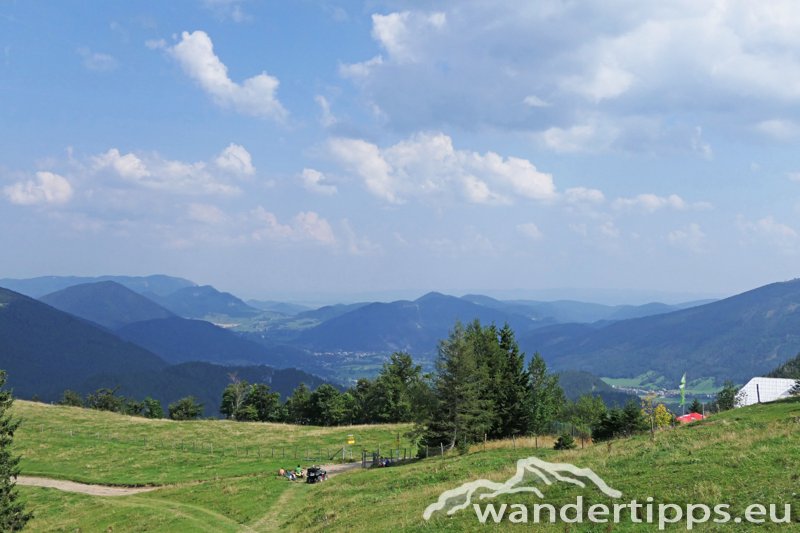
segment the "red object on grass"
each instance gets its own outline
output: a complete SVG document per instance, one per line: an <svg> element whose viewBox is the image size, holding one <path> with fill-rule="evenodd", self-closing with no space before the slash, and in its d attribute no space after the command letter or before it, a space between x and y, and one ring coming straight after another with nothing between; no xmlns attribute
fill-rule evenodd
<svg viewBox="0 0 800 533"><path fill-rule="evenodd" d="M689 413L685 415L680 416L676 418L677 421L683 423L688 423L698 421L704 418L702 414L697 413Z"/></svg>

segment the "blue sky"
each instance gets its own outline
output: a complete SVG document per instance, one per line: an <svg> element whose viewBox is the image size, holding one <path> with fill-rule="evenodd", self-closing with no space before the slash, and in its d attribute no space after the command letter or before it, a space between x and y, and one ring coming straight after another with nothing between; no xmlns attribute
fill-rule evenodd
<svg viewBox="0 0 800 533"><path fill-rule="evenodd" d="M0 1L0 278L50 274L171 273L251 297L301 299L383 294L414 296L430 290L460 293L479 290L509 297L568 287L632 290L642 298L655 294L725 295L796 276L800 249L800 160L800 9L795 2L532 2L255 2L228 0L157 2Z"/></svg>

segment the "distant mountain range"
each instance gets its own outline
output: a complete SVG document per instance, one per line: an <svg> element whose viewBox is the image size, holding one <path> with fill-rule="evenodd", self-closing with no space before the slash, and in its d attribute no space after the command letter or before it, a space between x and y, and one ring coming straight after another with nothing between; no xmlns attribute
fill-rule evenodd
<svg viewBox="0 0 800 533"><path fill-rule="evenodd" d="M45 401L56 401L67 388L86 394L100 387L121 387L120 392L140 399L148 395L168 403L191 393L204 401L209 415L216 414L223 389L231 373L237 373L241 378L270 383L274 390L287 394L302 381L314 388L324 380L297 369L278 370L267 366L235 367L193 362L172 366L159 356L136 344L123 340L110 331L85 319L67 313L16 292L0 288L0 367L8 372L8 382L18 396L29 398L35 395ZM118 312L124 302L134 302L137 307L141 302L134 300L116 284L93 284L54 298L74 306L80 303L94 314L108 305L113 294L121 299L110 307L115 316L131 316ZM91 310L89 294L98 295L99 307ZM241 343L247 343L226 330L215 328ZM174 317L160 320L184 320Z"/></svg>
<svg viewBox="0 0 800 533"><path fill-rule="evenodd" d="M769 285L715 302L670 313L616 322L598 328L590 325L556 325L529 332L519 340L527 352L540 351L554 369L582 369L597 375L612 377L636 377L649 371L674 383L685 373L695 378L714 377L718 382L728 378L742 383L753 376L768 372L800 352L800 279Z"/></svg>
<svg viewBox="0 0 800 533"><path fill-rule="evenodd" d="M157 354L170 363L201 361L229 365L268 365L282 368L296 366L309 367L308 361L304 361L306 353L291 349L269 348L246 339L228 330L216 326L206 321L174 317L165 319L149 320L127 325L117 330L117 334L124 339L137 344Z"/></svg>
<svg viewBox="0 0 800 533"><path fill-rule="evenodd" d="M543 323L591 323L599 321L615 321L666 313L708 303L714 300L707 300L671 305L656 302L640 305L620 305L612 306L601 304L568 300L551 301L547 302L530 300L511 300L503 301L481 295L465 295L462 299L484 306L516 314L520 314Z"/></svg>
<svg viewBox="0 0 800 533"><path fill-rule="evenodd" d="M313 367L303 351L275 346L268 347L248 340L230 330L219 327L207 321L181 318L147 298L113 281L104 281L73 286L40 298L44 302L63 311L113 330L119 337L146 349L172 364L188 362L207 362L225 365L267 365L283 368L294 366ZM236 302L232 296L202 287L197 287L204 296L199 300L201 309L206 310L214 303ZM179 289L181 299L186 295L186 289ZM188 295L189 302L195 296Z"/></svg>
<svg viewBox="0 0 800 533"><path fill-rule="evenodd" d="M164 276L131 277L105 276L97 278L49 277L10 281L34 294L58 286L58 290L40 294L42 301L82 319L68 322L51 307L41 313L41 324L55 323L53 331L45 332L38 341L24 340L22 325L6 324L7 345L19 352L40 341L51 350L33 350L44 366L48 357L58 355L56 332L70 328L87 346L88 368L96 375L148 361L161 367L192 363L232 366L268 365L274 368L296 368L344 383L375 374L392 351L408 351L427 369L432 370L439 341L447 337L455 322L478 320L485 324L511 325L526 353L541 352L551 368L563 373L572 390L596 390L608 395L616 391L605 389L596 377L624 378L639 384L671 388L685 371L691 381L712 378L718 385L727 378L742 382L754 375L767 373L800 351L800 281L777 283L722 300L669 305L656 303L634 306L612 306L576 301L500 300L482 295L451 296L433 292L412 301L342 303L313 309L291 303L263 300L246 302L233 295L183 279ZM150 367L129 369L135 376L155 370ZM21 308L36 302L17 295ZM570 370L591 373L570 375Z"/></svg>
<svg viewBox="0 0 800 533"><path fill-rule="evenodd" d="M129 324L143 321L173 318L174 314L151 300L114 281L103 281L72 286L44 296L39 300L57 309L85 319L113 330Z"/></svg>
<svg viewBox="0 0 800 533"><path fill-rule="evenodd" d="M16 279L10 278L0 279L0 286L31 297L36 298L76 285L106 281L112 281L124 286L138 293L150 293L158 295L166 295L183 288L195 286L194 282L181 278L162 275L138 276L112 276L108 275L93 277L61 276L47 276L24 279Z"/></svg>
<svg viewBox="0 0 800 533"><path fill-rule="evenodd" d="M178 315L185 318L196 318L200 319L217 317L234 318L243 318L254 317L260 314L262 310L252 307L230 293L217 291L214 287L206 285L184 287L166 295L151 294L145 293L149 298Z"/></svg>
<svg viewBox="0 0 800 533"><path fill-rule="evenodd" d="M463 299L436 293L430 293L414 301L400 301L388 303L376 303L360 306L343 314L330 318L319 325L304 331L297 337L297 344L319 351L406 351L418 355L432 355L435 351L439 340L446 338L456 321L468 322L477 319L484 323L509 324L517 330L533 327L532 321L526 317L475 304Z"/></svg>

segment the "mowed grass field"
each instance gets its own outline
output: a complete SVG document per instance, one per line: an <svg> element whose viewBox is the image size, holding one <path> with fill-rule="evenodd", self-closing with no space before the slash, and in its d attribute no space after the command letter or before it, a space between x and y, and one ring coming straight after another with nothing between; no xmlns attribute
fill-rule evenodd
<svg viewBox="0 0 800 533"><path fill-rule="evenodd" d="M800 531L800 401L796 400L729 411L700 423L657 433L654 442L646 435L566 452L534 447L530 440L476 446L467 454L432 458L394 467L342 473L319 485L292 483L276 478L274 470L290 461L231 453L224 455L177 450L148 449L148 445L129 443L137 439L201 439L218 447L243 447L245 443L275 444L292 441L296 449L311 441L338 445L348 433L386 448L406 426L381 426L349 428L314 428L218 421L188 422L147 421L106 413L17 402L14 411L25 420L14 444L23 457L23 473L96 483L168 485L156 491L125 497L95 497L64 493L56 490L19 487L37 517L29 524L32 531L179 531L345 531L349 532L530 530L545 531L652 531L657 527L627 522L614 525L481 525L470 508L450 516L439 513L426 523L422 511L444 491L480 478L503 482L515 473L516 460L534 455L551 462L565 462L592 469L611 486L623 493L622 501L653 499L656 504L730 503L732 516L741 515L749 504L793 504L793 524L756 526L707 524L694 527L699 531ZM581 494L590 503L615 503L597 490L560 483L542 487L547 502L557 506L573 502ZM64 436L57 430L67 426L86 433L119 432L135 439L117 443L109 440ZM530 495L518 494L498 498L495 503L540 503ZM684 523L667 530L685 531Z"/></svg>

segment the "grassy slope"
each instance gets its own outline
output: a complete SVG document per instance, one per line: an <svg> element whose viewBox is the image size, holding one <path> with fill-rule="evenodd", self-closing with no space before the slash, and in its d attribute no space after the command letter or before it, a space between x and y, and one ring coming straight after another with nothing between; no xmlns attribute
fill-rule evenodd
<svg viewBox="0 0 800 533"><path fill-rule="evenodd" d="M158 434L188 440L197 437L224 447L246 442L275 443L292 439L300 447L307 441L339 443L344 435L355 432L361 440L388 443L401 427L345 428L287 428L283 426L218 422L175 423L142 421L104 413L18 402L14 409L26 419L14 444L24 455L23 472L87 481L118 483L175 483L175 486L144 494L118 498L99 498L24 487L20 489L37 516L30 530L75 531L101 531L112 525L114 531L354 531L464 531L494 529L490 526L480 527L470 510L451 517L436 516L427 524L421 518L422 511L443 491L482 477L503 481L513 474L516 460L535 454L548 460L592 468L613 487L623 491L625 501L654 497L657 503L731 503L738 514L750 503L793 503L795 520L800 520L800 400L742 409L720 415L699 424L659 433L654 443L646 436L564 453L532 448L475 450L468 455L431 459L404 466L343 474L319 485L294 484L277 479L273 473L280 461L228 454L224 456L178 451L150 451L140 444L94 443L74 437L59 437L56 429L68 426L94 431L104 430L155 439ZM588 502L606 502L595 490L582 490L560 484L545 489L548 503L569 503L580 492ZM613 531L641 531L631 524L615 527ZM519 494L506 503L534 503ZM565 531L564 524L536 530ZM608 531L583 527L572 531ZM793 530L792 525L772 529Z"/></svg>
<svg viewBox="0 0 800 533"><path fill-rule="evenodd" d="M310 461L302 459L307 449L312 455L329 454L340 449L348 434L355 435L358 447L388 449L408 428L404 425L358 426L328 428L220 421L175 422L164 420L153 421L103 412L17 401L12 411L24 421L15 438L15 449L23 458L21 464L23 474L95 483L126 485L171 485L158 491L127 497L101 498L65 493L50 489L20 487L37 517L31 524L31 530L74 531L78 526L84 531L101 531L112 525L114 531L202 531L205 523L210 531L235 531L245 524L263 519L292 484L276 477L279 467L307 466ZM401 447L410 445L401 436Z"/></svg>
<svg viewBox="0 0 800 533"><path fill-rule="evenodd" d="M428 460L393 469L383 469L343 476L320 488L313 499L296 498L295 517L285 517L279 527L291 531L319 531L325 529L353 532L404 531L449 531L492 530L492 526L480 526L471 510L463 511L451 517L435 516L427 524L420 518L426 506L436 500L441 492L482 477L502 482L514 474L516 460L533 454L553 462L567 462L591 468L611 486L623 492L625 502L634 499L643 502L651 495L657 503L731 503L734 516L752 503L792 503L795 522L800 521L800 400L776 404L756 406L719 415L702 423L658 434L654 443L645 436L569 452L531 449L476 451L467 455ZM544 489L548 503L574 503L576 494L583 494L588 503L611 503L595 490L581 490L561 484ZM695 529L728 531L748 529L744 526L700 526ZM531 504L537 501L521 494L499 502ZM646 531L647 526L622 524L613 531ZM797 529L798 523L787 526L759 527L760 531ZM611 531L603 526L586 525L576 531ZM536 531L565 531L564 523L552 527L540 526Z"/></svg>

